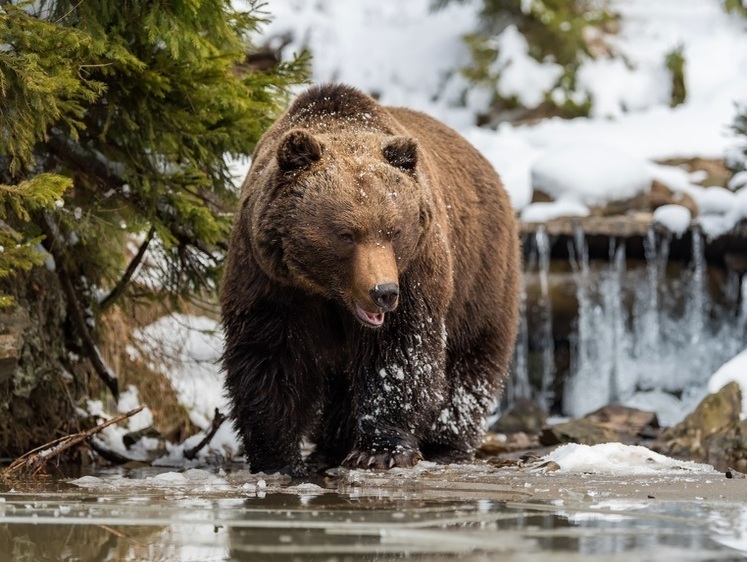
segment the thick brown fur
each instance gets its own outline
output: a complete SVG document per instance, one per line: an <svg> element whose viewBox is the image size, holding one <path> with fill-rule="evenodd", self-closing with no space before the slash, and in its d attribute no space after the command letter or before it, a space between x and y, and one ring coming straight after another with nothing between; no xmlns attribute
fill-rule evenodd
<svg viewBox="0 0 747 562"><path fill-rule="evenodd" d="M410 466L422 458L443 461L471 459L482 435L484 418L490 412L507 375L517 324L520 266L517 226L506 192L491 165L457 133L424 114L402 108L385 107L359 91L343 85L321 85L305 91L259 141L246 181L231 238L221 298L226 339L224 362L235 427L241 435L252 471L304 473L299 444L307 437L316 443L315 458L323 463L362 467Z"/></svg>

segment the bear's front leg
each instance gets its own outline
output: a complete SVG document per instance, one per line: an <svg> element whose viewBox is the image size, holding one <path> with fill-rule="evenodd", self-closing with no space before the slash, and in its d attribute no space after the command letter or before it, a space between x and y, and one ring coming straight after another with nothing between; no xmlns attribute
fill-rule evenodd
<svg viewBox="0 0 747 562"><path fill-rule="evenodd" d="M226 374L226 388L232 402L232 415L235 427L242 439L251 471L270 473L280 472L296 476L305 476L306 469L301 456L301 441L314 421L315 411L320 405L320 382L313 367L305 360L307 356L299 346L288 343L298 341L292 329L278 323L271 323L268 318L262 325L263 329L255 328L247 321L252 330L240 331L226 329L227 341L224 363ZM262 319L258 314L250 320ZM247 337L247 332L256 338Z"/></svg>
<svg viewBox="0 0 747 562"><path fill-rule="evenodd" d="M402 329L401 323L374 333L364 347L367 351L358 366L356 390L356 437L353 449L343 462L343 466L354 468L376 468L409 467L421 460L420 442L447 396L447 387L445 377L445 340L442 322L431 319Z"/></svg>

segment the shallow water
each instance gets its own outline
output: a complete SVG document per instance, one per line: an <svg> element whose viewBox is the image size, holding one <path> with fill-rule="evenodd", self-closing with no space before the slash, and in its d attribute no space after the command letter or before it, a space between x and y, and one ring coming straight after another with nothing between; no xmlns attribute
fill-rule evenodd
<svg viewBox="0 0 747 562"><path fill-rule="evenodd" d="M242 469L224 471L156 469L104 471L76 480L64 479L0 489L0 560L115 560L152 561L297 560L352 561L405 559L422 560L744 560L747 555L747 509L742 499L747 480L724 482L670 475L644 479L600 480L579 475L565 476L520 473L515 470L483 472L467 469L426 470L377 472L347 471L312 482L295 482L279 477L253 475ZM710 500L701 496L656 500L651 490L659 489L663 495L674 482L674 488L713 496Z"/></svg>

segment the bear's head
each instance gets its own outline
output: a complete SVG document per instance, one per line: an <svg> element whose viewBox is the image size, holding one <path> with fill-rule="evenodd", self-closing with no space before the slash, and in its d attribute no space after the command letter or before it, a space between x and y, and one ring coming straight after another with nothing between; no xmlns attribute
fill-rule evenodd
<svg viewBox="0 0 747 562"><path fill-rule="evenodd" d="M398 306L400 277L417 255L431 222L432 196L417 143L413 138L368 132L324 134L313 134L303 129L293 129L282 136L264 186L263 203L254 213L252 243L261 265L270 276L280 281L339 302L364 326L376 328L384 324L385 314Z"/></svg>

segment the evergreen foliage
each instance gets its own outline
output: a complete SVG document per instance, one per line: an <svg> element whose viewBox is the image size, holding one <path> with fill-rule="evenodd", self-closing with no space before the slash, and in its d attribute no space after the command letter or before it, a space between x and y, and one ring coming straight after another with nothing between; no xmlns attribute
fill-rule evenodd
<svg viewBox="0 0 747 562"><path fill-rule="evenodd" d="M238 196L229 162L250 155L259 137L284 109L292 86L307 80L306 54L262 72L251 72L245 58L253 48L248 39L266 17L257 0L249 0L246 11L236 10L230 0L0 0L0 305L9 305L14 294L17 306L39 313L18 316L50 322L44 333L65 335L63 343L57 335L51 350L44 335L28 339L31 359L18 362L12 379L3 382L8 399L0 400L0 411L8 411L8 401L28 398L56 410L55 400L65 402L65 394L41 397L59 382L59 372L95 373L117 398L120 383L97 346L99 319L108 306L131 303L138 297L131 281L148 248L155 248L160 278L151 277L145 298L171 299L172 304L215 290ZM29 440L38 441L67 421L27 418ZM59 282L53 288L31 283L26 291L22 274L43 261L54 273L34 269L27 275ZM25 441L4 435L0 447L15 451ZM0 419L2 428L12 427L12 421ZM140 248L129 251L138 239Z"/></svg>
<svg viewBox="0 0 747 562"><path fill-rule="evenodd" d="M745 17L747 17L747 2L744 0L721 0L725 11L729 13L735 13Z"/></svg>
<svg viewBox="0 0 747 562"><path fill-rule="evenodd" d="M680 45L668 53L665 58L665 64L671 75L671 87L670 106L675 107L685 102L686 96L685 69L684 47Z"/></svg>
<svg viewBox="0 0 747 562"><path fill-rule="evenodd" d="M44 244L80 290L84 285L104 292L116 286L127 267L124 250L130 237L152 231L164 257L162 284L166 295L181 295L215 287L237 194L232 183L228 159L249 156L260 135L284 108L290 86L306 80L306 56L264 72L244 73L240 64L251 47L247 39L266 17L254 1L244 13L233 8L230 0L98 0L92 3L75 0L17 0L0 4L0 209L7 220L1 230L0 275L11 275L40 261L31 248L46 234ZM64 192L64 205L53 204Z"/></svg>
<svg viewBox="0 0 747 562"><path fill-rule="evenodd" d="M727 156L726 163L729 169L735 174L742 172L747 172L747 104L739 107L738 113L732 126L736 134L740 144L731 152ZM736 189L743 188L747 188L747 181L740 181L732 187Z"/></svg>
<svg viewBox="0 0 747 562"><path fill-rule="evenodd" d="M44 261L45 253L37 248L43 237L27 238L13 228L5 221L9 219L15 222L27 223L31 221L31 214L54 208L55 204L60 201L64 191L71 185L70 179L55 174L40 174L17 185L0 185L0 279L8 277L20 271L26 271ZM0 307L7 306L13 302L11 296L0 294Z"/></svg>

